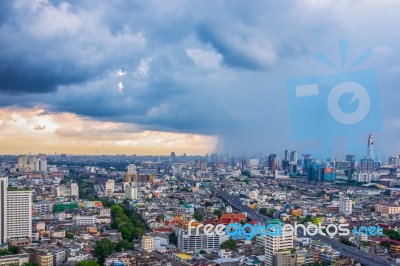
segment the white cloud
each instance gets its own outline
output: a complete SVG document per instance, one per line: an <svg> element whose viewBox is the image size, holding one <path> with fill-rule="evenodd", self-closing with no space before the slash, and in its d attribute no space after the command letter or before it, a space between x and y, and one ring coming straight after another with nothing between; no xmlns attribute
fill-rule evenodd
<svg viewBox="0 0 400 266"><path fill-rule="evenodd" d="M152 60L151 58L141 58L138 67L136 68L135 75L143 77L148 77L151 66L151 64L150 64Z"/></svg>
<svg viewBox="0 0 400 266"><path fill-rule="evenodd" d="M223 57L221 54L211 51L207 51L200 49L186 49L186 54L192 59L194 63L198 66L209 68L219 68Z"/></svg>

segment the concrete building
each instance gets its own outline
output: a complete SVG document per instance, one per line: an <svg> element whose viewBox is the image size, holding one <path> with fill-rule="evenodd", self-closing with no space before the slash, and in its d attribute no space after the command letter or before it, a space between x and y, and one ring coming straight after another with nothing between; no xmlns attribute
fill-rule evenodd
<svg viewBox="0 0 400 266"><path fill-rule="evenodd" d="M23 254L8 255L2 256L0 258L0 266L17 265L21 266L29 262L29 256L28 252Z"/></svg>
<svg viewBox="0 0 400 266"><path fill-rule="evenodd" d="M91 225L95 225L97 221L97 218L94 216L75 216L73 219L75 224L80 226Z"/></svg>
<svg viewBox="0 0 400 266"><path fill-rule="evenodd" d="M154 249L154 244L153 237L149 235L147 235L142 238L142 248L147 252L152 252Z"/></svg>
<svg viewBox="0 0 400 266"><path fill-rule="evenodd" d="M0 177L0 228L0 244L2 245L6 243L7 243L7 204L6 206L7 198L7 192L8 182L7 177Z"/></svg>
<svg viewBox="0 0 400 266"><path fill-rule="evenodd" d="M396 205L396 206L385 205L381 204L376 204L375 207L375 212L381 213L392 214L396 214L400 213L400 206Z"/></svg>
<svg viewBox="0 0 400 266"><path fill-rule="evenodd" d="M106 182L105 187L105 196L108 197L112 197L115 189L115 184L114 180L110 179Z"/></svg>
<svg viewBox="0 0 400 266"><path fill-rule="evenodd" d="M274 261L275 255L278 251L285 250L283 251L289 250L293 248L293 233L292 231L290 235L290 230L284 228L282 234L280 235L275 236L271 236L271 234L266 234L265 239L265 254L266 258L265 259L266 265L273 265Z"/></svg>
<svg viewBox="0 0 400 266"><path fill-rule="evenodd" d="M189 233L183 230L178 230L178 249L183 252L198 252L201 250L208 252L218 251L220 249L220 245L225 241L229 239L229 235L217 235L215 234L211 235L207 235L200 231L197 236L194 231L189 237Z"/></svg>
<svg viewBox="0 0 400 266"><path fill-rule="evenodd" d="M350 215L352 212L352 200L345 198L346 199L342 199L339 204L340 209L340 213L341 212L346 215Z"/></svg>
<svg viewBox="0 0 400 266"><path fill-rule="evenodd" d="M125 192L125 198L128 199L135 200L133 199L138 199L138 190L137 186L133 185L128 185L127 187L126 185Z"/></svg>
<svg viewBox="0 0 400 266"><path fill-rule="evenodd" d="M70 190L71 197L72 197L76 199L80 198L79 197L79 188L77 183L71 183Z"/></svg>
<svg viewBox="0 0 400 266"><path fill-rule="evenodd" d="M29 190L10 190L10 187L7 191L7 200L6 204L7 212L7 220L6 225L7 235L7 239L18 238L27 238L31 239L32 235L32 192Z"/></svg>

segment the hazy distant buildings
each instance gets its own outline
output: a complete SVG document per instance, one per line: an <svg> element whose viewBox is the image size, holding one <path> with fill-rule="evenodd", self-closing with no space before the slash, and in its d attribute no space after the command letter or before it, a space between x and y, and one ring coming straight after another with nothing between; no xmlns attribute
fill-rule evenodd
<svg viewBox="0 0 400 266"><path fill-rule="evenodd" d="M375 168L374 160L370 158L363 158L360 163L360 171L363 172L373 172Z"/></svg>
<svg viewBox="0 0 400 266"><path fill-rule="evenodd" d="M47 172L47 162L46 155L44 154L39 154L38 156L24 155L19 156L18 158L18 162L16 166L19 170L24 171L29 171L27 172L36 171Z"/></svg>
<svg viewBox="0 0 400 266"><path fill-rule="evenodd" d="M349 161L337 160L335 164L337 170L341 171L342 170L347 170L351 168L351 162Z"/></svg>

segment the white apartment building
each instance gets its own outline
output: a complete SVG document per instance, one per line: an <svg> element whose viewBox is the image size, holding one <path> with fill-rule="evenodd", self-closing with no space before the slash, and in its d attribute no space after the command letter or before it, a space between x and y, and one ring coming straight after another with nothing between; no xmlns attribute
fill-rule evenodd
<svg viewBox="0 0 400 266"><path fill-rule="evenodd" d="M16 238L32 238L32 192L29 190L7 190L7 199L6 203L7 213L6 225L7 235L7 239Z"/></svg>
<svg viewBox="0 0 400 266"><path fill-rule="evenodd" d="M34 213L38 214L43 213L51 213L53 210L53 203L50 203L52 202L46 200L42 200L42 201L35 202L33 205L33 209Z"/></svg>
<svg viewBox="0 0 400 266"><path fill-rule="evenodd" d="M105 187L105 196L110 197L112 197L115 189L115 184L114 180L110 179L106 182Z"/></svg>
<svg viewBox="0 0 400 266"><path fill-rule="evenodd" d="M201 250L208 252L218 251L220 249L220 245L225 241L229 239L229 235L217 235L215 234L211 235L207 235L201 232L197 235L194 231L190 236L185 230L178 230L178 249L183 252L198 252Z"/></svg>
<svg viewBox="0 0 400 266"><path fill-rule="evenodd" d="M125 188L125 197L126 199L130 199L135 200L133 199L138 199L138 190L137 186L129 185L126 187Z"/></svg>
<svg viewBox="0 0 400 266"><path fill-rule="evenodd" d="M281 250L287 250L293 248L293 241L294 237L292 231L292 234L288 234L291 232L287 229L287 230L283 229L282 235L274 236L270 236L270 234L266 234L265 239L265 254L266 258L265 259L266 265L273 265L274 257L277 252Z"/></svg>
<svg viewBox="0 0 400 266"><path fill-rule="evenodd" d="M89 225L95 225L97 221L97 218L94 216L75 216L73 219L75 224L80 226Z"/></svg>
<svg viewBox="0 0 400 266"><path fill-rule="evenodd" d="M342 199L339 204L340 212L341 212L346 215L350 215L352 212L352 200L345 198L346 199Z"/></svg>

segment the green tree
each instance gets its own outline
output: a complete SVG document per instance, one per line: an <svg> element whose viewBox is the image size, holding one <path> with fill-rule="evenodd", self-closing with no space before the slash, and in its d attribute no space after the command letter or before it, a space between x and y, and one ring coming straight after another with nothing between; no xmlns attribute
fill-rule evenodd
<svg viewBox="0 0 400 266"><path fill-rule="evenodd" d="M38 266L38 263L34 262L27 262L29 263L24 263L23 266Z"/></svg>
<svg viewBox="0 0 400 266"><path fill-rule="evenodd" d="M118 252L126 250L130 250L133 249L134 246L133 243L130 242L126 240L122 240L117 243L116 249Z"/></svg>
<svg viewBox="0 0 400 266"><path fill-rule="evenodd" d="M126 240L131 241L133 237L135 228L132 224L133 223L128 222L124 222L118 226L118 231L121 232L122 236L123 239Z"/></svg>
<svg viewBox="0 0 400 266"><path fill-rule="evenodd" d="M65 238L66 237L68 239L74 239L74 234L70 232L66 232Z"/></svg>
<svg viewBox="0 0 400 266"><path fill-rule="evenodd" d="M21 249L17 246L10 246L9 245L8 250L11 254L19 254L20 250Z"/></svg>
<svg viewBox="0 0 400 266"><path fill-rule="evenodd" d="M11 255L11 252L7 249L0 249L0 256Z"/></svg>
<svg viewBox="0 0 400 266"><path fill-rule="evenodd" d="M267 216L267 209L265 208L260 208L259 213L263 215Z"/></svg>
<svg viewBox="0 0 400 266"><path fill-rule="evenodd" d="M198 253L203 254L201 255L208 253L204 250L200 250L200 252Z"/></svg>
<svg viewBox="0 0 400 266"><path fill-rule="evenodd" d="M214 212L214 216L215 214L219 219L222 215L222 211L220 210L215 210Z"/></svg>
<svg viewBox="0 0 400 266"><path fill-rule="evenodd" d="M74 265L77 266L99 266L101 265L96 262L97 261L91 260L86 260L88 261L83 261L76 264Z"/></svg>
<svg viewBox="0 0 400 266"><path fill-rule="evenodd" d="M169 242L175 245L176 247L177 245L177 236L175 232L173 232L169 234Z"/></svg>
<svg viewBox="0 0 400 266"><path fill-rule="evenodd" d="M102 265L103 264L106 257L116 251L116 243L115 243L110 240L106 238L102 238L101 240L97 241L96 240L96 245L94 251L95 256L98 258L98 262Z"/></svg>
<svg viewBox="0 0 400 266"><path fill-rule="evenodd" d="M389 229L391 230L383 230L383 233L389 237L391 239L398 241L400 241L400 233L394 230L393 230Z"/></svg>
<svg viewBox="0 0 400 266"><path fill-rule="evenodd" d="M193 218L200 222L202 222L204 218L203 212L202 214L200 211L197 211L193 214Z"/></svg>
<svg viewBox="0 0 400 266"><path fill-rule="evenodd" d="M268 211L267 214L268 217L273 218L274 214L275 214L276 210L272 209Z"/></svg>
<svg viewBox="0 0 400 266"><path fill-rule="evenodd" d="M236 241L235 241L231 239L228 240L223 242L220 246L221 249L226 249L235 250L236 248Z"/></svg>
<svg viewBox="0 0 400 266"><path fill-rule="evenodd" d="M349 246L354 246L354 245L349 239L342 237L340 240L341 243Z"/></svg>

